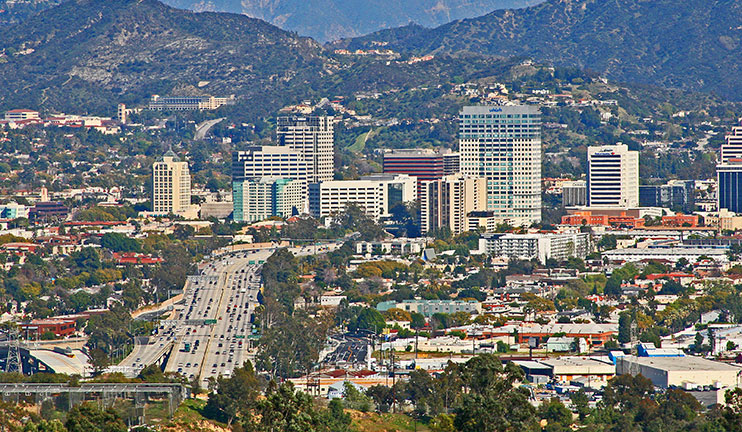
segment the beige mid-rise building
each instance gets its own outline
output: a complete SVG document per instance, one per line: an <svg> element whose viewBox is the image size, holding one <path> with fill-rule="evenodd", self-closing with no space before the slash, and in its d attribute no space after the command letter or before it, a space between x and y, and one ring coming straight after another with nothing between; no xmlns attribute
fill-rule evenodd
<svg viewBox="0 0 742 432"><path fill-rule="evenodd" d="M467 176L460 174L446 176L438 180L422 182L420 189L420 202L421 228L422 232L428 232L442 228L448 228L454 236L469 230L467 218L468 213L487 210L487 179Z"/></svg>
<svg viewBox="0 0 742 432"><path fill-rule="evenodd" d="M171 149L153 164L153 212L157 214L166 214L170 213L179 214L183 214L191 210L191 181L188 163L181 160Z"/></svg>

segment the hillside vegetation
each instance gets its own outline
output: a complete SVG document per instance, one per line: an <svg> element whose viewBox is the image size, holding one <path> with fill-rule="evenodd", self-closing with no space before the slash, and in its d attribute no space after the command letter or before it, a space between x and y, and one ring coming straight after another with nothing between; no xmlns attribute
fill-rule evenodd
<svg viewBox="0 0 742 432"><path fill-rule="evenodd" d="M742 33L742 3L734 0L719 0L682 2L671 0L550 0L526 9L496 11L478 18L460 20L432 29L415 26L383 31L360 38L338 42L333 46L357 48L375 46L374 42L388 42L388 47L399 51L421 53L452 53L473 52L484 55L520 56L597 71L616 80L711 92L739 100L742 96L742 83L737 78L742 70L742 61L738 55Z"/></svg>

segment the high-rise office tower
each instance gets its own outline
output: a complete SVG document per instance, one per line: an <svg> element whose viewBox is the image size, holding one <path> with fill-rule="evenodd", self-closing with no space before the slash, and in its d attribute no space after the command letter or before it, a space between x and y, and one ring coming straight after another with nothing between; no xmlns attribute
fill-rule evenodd
<svg viewBox="0 0 742 432"><path fill-rule="evenodd" d="M639 203L639 157L637 151L630 151L626 144L588 147L587 203L589 207L617 207L624 208L637 207Z"/></svg>
<svg viewBox="0 0 742 432"><path fill-rule="evenodd" d="M289 217L295 214L300 214L306 211L306 182L302 180L294 180L270 177L265 177L255 180L246 180L233 182L233 201L234 205L233 220L239 222L252 222L264 220L272 216Z"/></svg>
<svg viewBox="0 0 742 432"><path fill-rule="evenodd" d="M384 173L396 174L406 174L416 178L418 186L418 198L422 192L422 182L436 180L448 175L459 173L459 153L454 153L437 151L430 149L401 149L385 153L383 157L383 169Z"/></svg>
<svg viewBox="0 0 742 432"><path fill-rule="evenodd" d="M530 224L541 220L541 115L539 109L533 106L469 106L464 108L459 116L460 153L460 165L461 173L475 177L483 177L487 179L488 201L487 209L493 211L495 217L503 221L518 225Z"/></svg>
<svg viewBox="0 0 742 432"><path fill-rule="evenodd" d="M724 163L717 165L718 197L718 210L725 209L735 213L742 213L742 159L737 159L733 158Z"/></svg>
<svg viewBox="0 0 742 432"><path fill-rule="evenodd" d="M721 155L720 162L725 163L732 159L742 159L742 126L734 126L731 133L725 136L725 142L721 148Z"/></svg>
<svg viewBox="0 0 742 432"><path fill-rule="evenodd" d="M288 147L280 146L253 146L241 151L235 151L232 155L232 189L234 208L233 217L234 221L257 221L272 216L287 217L294 213L303 213L307 206L307 180L309 176L309 166L302 154Z"/></svg>
<svg viewBox="0 0 742 432"><path fill-rule="evenodd" d="M183 161L170 149L159 159L153 165L153 211L156 213L166 214L171 213L178 214L186 212L190 208L191 202L191 181L188 164L187 162Z"/></svg>
<svg viewBox="0 0 742 432"><path fill-rule="evenodd" d="M298 117L294 116L278 117L277 136L280 145L288 147L300 153L308 163L309 169L308 183L332 180L334 176L334 118L325 116Z"/></svg>
<svg viewBox="0 0 742 432"><path fill-rule="evenodd" d="M486 210L487 204L487 180L483 178L475 178L456 173L436 180L422 182L420 201L420 213L421 229L423 233L442 228L448 227L453 235L458 235L468 230L467 216L472 212L478 212Z"/></svg>
<svg viewBox="0 0 742 432"><path fill-rule="evenodd" d="M248 179L259 179L263 177L273 177L307 181L310 177L310 169L308 163L300 153L288 147L276 146L255 146L247 148L243 151L235 151L232 155L232 182Z"/></svg>

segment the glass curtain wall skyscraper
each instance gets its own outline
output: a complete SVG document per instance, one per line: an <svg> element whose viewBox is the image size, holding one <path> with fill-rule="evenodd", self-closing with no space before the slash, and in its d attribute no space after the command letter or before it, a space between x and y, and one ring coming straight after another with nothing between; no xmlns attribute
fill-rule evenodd
<svg viewBox="0 0 742 432"><path fill-rule="evenodd" d="M514 105L516 106L465 106L459 116L460 167L462 174L487 178L487 209L493 212L495 217L505 222L517 225L526 225L541 221L541 177L542 155L541 132L541 112L536 106Z"/></svg>

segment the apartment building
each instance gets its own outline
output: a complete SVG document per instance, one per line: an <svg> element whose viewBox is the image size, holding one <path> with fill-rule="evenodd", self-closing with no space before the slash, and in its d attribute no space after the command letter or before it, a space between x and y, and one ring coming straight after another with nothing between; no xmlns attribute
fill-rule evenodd
<svg viewBox="0 0 742 432"><path fill-rule="evenodd" d="M529 260L536 258L544 265L549 258L562 261L572 257L585 258L590 251L590 237L588 233L571 233L569 234L485 234L480 239L479 249L486 251L487 255L512 257Z"/></svg>

